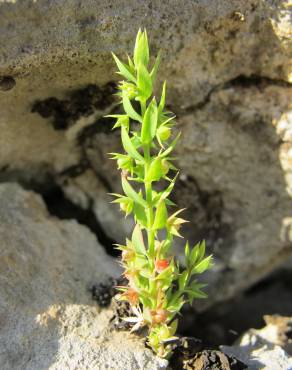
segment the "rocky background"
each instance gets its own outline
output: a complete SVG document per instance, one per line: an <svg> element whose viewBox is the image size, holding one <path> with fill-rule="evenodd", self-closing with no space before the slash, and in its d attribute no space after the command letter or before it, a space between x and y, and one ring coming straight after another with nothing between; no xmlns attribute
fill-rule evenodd
<svg viewBox="0 0 292 370"><path fill-rule="evenodd" d="M221 344L230 344L229 328L240 331L261 323L262 313L292 315L291 277L292 247L292 10L290 0L217 0L213 1L189 0L141 1L137 0L101 1L1 0L0 5L0 173L0 306L0 364L2 369L90 368L103 369L104 359L108 359L108 368L118 369L109 352L121 341L105 333L108 314L102 310L101 318L88 290L91 284L119 274L112 243L123 240L132 227L131 221L123 219L107 194L119 191L119 174L106 153L120 150L118 133L111 131L112 122L102 116L118 109L113 95L117 78L110 51L122 57L131 52L138 27L147 27L153 55L162 49L160 82L167 78L169 108L177 114L178 129L182 131L182 138L177 148L178 166L181 170L174 197L180 207L187 207L185 217L191 221L183 231L192 244L205 237L209 252L215 255L216 266L205 278L209 283L209 299L196 304L196 313L185 313L185 326L192 327L192 332ZM132 358L133 337L120 353L123 369L145 369L164 368L165 364L143 349L137 350L137 358Z"/></svg>

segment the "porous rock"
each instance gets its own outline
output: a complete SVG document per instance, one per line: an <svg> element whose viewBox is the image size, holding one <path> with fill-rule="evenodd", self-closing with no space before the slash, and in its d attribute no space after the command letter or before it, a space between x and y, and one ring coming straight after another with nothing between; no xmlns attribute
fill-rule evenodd
<svg viewBox="0 0 292 370"><path fill-rule="evenodd" d="M34 193L25 191L15 184L9 183L0 185L0 331L0 368L4 370L81 369L161 369L166 368L167 362L156 358L151 351L145 348L141 340L127 333L110 332L108 324L113 314L111 310L102 310L93 302L89 289L93 283L104 280L108 276L116 276L119 272L115 262L107 256L93 234L85 227L74 221L61 221L49 215L40 197Z"/></svg>
<svg viewBox="0 0 292 370"><path fill-rule="evenodd" d="M221 346L221 350L227 354L235 356L248 365L248 369L253 370L287 370L292 369L291 344L290 334L291 332L291 317L271 316L265 316L266 326L260 330L251 329L244 334L233 346Z"/></svg>

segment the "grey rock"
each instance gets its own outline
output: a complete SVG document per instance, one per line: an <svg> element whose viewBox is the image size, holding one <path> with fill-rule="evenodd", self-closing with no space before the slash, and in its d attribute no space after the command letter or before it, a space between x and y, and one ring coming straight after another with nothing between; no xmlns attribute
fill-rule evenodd
<svg viewBox="0 0 292 370"><path fill-rule="evenodd" d="M0 369L7 370L75 369L162 369L166 368L167 362L155 357L151 351L146 349L140 339L128 333L109 332L108 324L113 314L110 309L101 310L92 300L89 290L91 284L103 281L109 276L117 276L119 269L111 257L107 256L93 234L85 227L74 221L61 221L49 215L40 197L34 193L22 190L19 185L10 183L0 185L0 357Z"/></svg>
<svg viewBox="0 0 292 370"><path fill-rule="evenodd" d="M121 150L118 135L110 131L102 116L112 110L114 105L104 84L113 81L115 68L110 54L111 50L121 56L131 52L137 29L146 26L154 53L160 48L164 51L160 80L168 79L168 101L178 118L178 123L183 135L178 149L180 176L174 196L180 207L189 207L185 217L192 221L183 230L192 244L205 237L209 251L215 255L216 267L205 279L210 283L209 299L200 305L199 309L234 296L277 268L292 256L292 216L291 207L292 185L291 148L292 137L291 94L291 9L287 1L235 0L198 1L188 0L146 1L124 0L117 2L84 0L61 1L57 4L44 0L35 1L0 1L0 181L17 180L30 188L45 186L52 180L59 184L71 200L82 207L92 209L110 237L121 242L132 227L131 220L125 220L113 206L108 206L108 192L119 191L120 178L114 164L106 153ZM89 83L98 90L91 96L86 89ZM42 103L42 109L35 109L37 101ZM182 245L178 243L178 256Z"/></svg>
<svg viewBox="0 0 292 370"><path fill-rule="evenodd" d="M276 316L266 316L265 319L267 326L259 330L251 329L240 338L234 346L221 346L221 350L228 355L232 355L239 359L248 365L248 369L253 370L292 370L292 357L283 348L288 348L289 344L291 347L291 340L285 335L287 334L289 327L291 331L291 318Z"/></svg>

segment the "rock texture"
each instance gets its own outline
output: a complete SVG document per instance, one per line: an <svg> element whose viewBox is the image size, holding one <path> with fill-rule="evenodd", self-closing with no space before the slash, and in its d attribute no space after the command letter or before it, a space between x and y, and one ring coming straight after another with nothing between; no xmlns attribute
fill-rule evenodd
<svg viewBox="0 0 292 370"><path fill-rule="evenodd" d="M101 310L93 302L88 289L92 283L102 281L109 275L113 276L119 273L116 265L111 258L106 255L93 234L83 226L74 221L62 221L49 216L41 198L36 194L22 190L18 185L9 183L0 185L0 322L0 368L4 370L81 369L150 369L165 369L168 362L156 358L150 350L146 350L141 340L127 333L114 333L109 331L108 324L113 312L109 310Z"/></svg>
<svg viewBox="0 0 292 370"><path fill-rule="evenodd" d="M226 354L235 356L246 363L249 370L287 370L292 369L291 344L290 334L291 332L291 318L287 317L271 316L266 316L265 320L267 324L263 329L258 330L252 329L245 333L235 346L230 347L222 346L222 349Z"/></svg>
<svg viewBox="0 0 292 370"><path fill-rule="evenodd" d="M109 206L106 193L118 190L119 179L113 162L108 159L107 153L119 149L119 137L110 130L111 123L101 119L102 115L116 109L112 100L114 69L110 51L120 55L131 52L138 27L147 27L154 52L161 48L163 52L161 80L168 79L170 108L177 114L179 126L183 134L178 150L181 175L177 185L175 197L180 206L188 206L187 216L192 223L184 231L192 243L206 237L209 250L216 257L216 267L206 279L210 282L210 298L204 305L232 297L278 267L292 255L292 162L291 67L292 41L291 8L288 1L234 0L199 1L187 0L183 2L177 0L157 1L62 1L57 4L44 0L35 1L0 1L0 181L12 180L21 182L27 187L45 192L52 182L57 183L69 198L83 209L90 209L111 238L121 241L132 224L123 219L113 206Z"/></svg>

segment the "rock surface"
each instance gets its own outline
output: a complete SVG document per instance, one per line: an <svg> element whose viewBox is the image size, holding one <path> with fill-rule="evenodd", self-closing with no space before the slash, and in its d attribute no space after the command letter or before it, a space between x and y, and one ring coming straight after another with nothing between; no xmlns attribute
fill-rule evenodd
<svg viewBox="0 0 292 370"><path fill-rule="evenodd" d="M178 150L181 177L177 184L175 198L179 205L188 207L187 217L192 222L185 229L185 234L193 243L205 237L210 252L216 257L216 267L206 279L210 282L210 297L205 306L236 295L278 267L292 255L292 166L291 61L292 43L291 8L288 1L235 0L193 1L168 0L163 2L124 0L118 2L106 1L76 0L53 3L43 0L35 1L0 1L0 181L12 180L21 182L30 188L48 189L51 181L58 184L70 199L84 209L91 209L110 237L122 241L132 224L123 219L113 206L109 206L107 193L118 190L119 179L113 162L108 159L107 153L120 149L118 137L101 116L115 108L111 95L113 91L114 66L110 52L120 55L131 52L138 27L147 27L154 52L161 48L163 52L161 79L167 78L169 90L168 102L178 117L178 123L183 135Z"/></svg>
<svg viewBox="0 0 292 370"><path fill-rule="evenodd" d="M0 368L4 370L81 369L125 369L129 370L144 369L165 369L168 362L156 358L150 350L146 350L141 340L127 333L116 333L108 331L108 323L113 313L109 310L101 310L94 303L88 290L92 283L101 281L110 275L114 276L119 273L116 265L97 242L95 236L83 226L74 221L61 221L48 215L47 211L40 197L33 193L22 190L18 185L10 183L0 185L0 323Z"/></svg>
<svg viewBox="0 0 292 370"><path fill-rule="evenodd" d="M267 324L264 328L259 330L251 329L241 337L237 344L231 347L225 346L221 346L222 351L229 355L235 356L248 365L248 369L253 370L292 370L292 362L291 341L290 337L292 324L292 319L288 317L270 316L266 316L265 320Z"/></svg>

